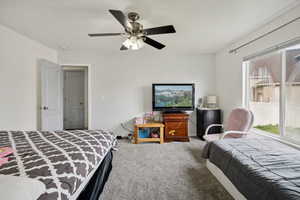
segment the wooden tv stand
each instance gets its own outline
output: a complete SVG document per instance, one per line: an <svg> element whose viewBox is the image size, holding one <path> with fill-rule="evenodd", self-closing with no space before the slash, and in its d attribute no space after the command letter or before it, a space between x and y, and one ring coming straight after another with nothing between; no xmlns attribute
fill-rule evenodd
<svg viewBox="0 0 300 200"><path fill-rule="evenodd" d="M164 139L165 142L178 141L189 142L188 131L188 123L189 115L185 113L164 113L163 116L163 121L165 126Z"/></svg>

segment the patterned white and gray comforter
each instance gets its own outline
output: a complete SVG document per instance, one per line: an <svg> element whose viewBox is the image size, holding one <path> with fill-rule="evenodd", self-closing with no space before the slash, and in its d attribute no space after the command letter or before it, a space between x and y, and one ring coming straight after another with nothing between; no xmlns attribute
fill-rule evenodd
<svg viewBox="0 0 300 200"><path fill-rule="evenodd" d="M74 131L58 131L54 132L22 131L0 131L0 147L11 147L16 150L9 157L9 162L0 167L0 174L19 176L37 179L44 183L46 187L46 193L40 196L39 200L61 200L69 199L75 193L91 172L95 169L110 150L114 147L116 140L112 133L101 130L89 130L81 131L78 130Z"/></svg>

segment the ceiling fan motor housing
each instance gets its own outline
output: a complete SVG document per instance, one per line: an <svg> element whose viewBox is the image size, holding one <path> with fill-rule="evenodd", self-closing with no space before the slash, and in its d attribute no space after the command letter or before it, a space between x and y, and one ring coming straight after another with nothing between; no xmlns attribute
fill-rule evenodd
<svg viewBox="0 0 300 200"><path fill-rule="evenodd" d="M143 34L143 27L140 23L136 22L131 22L130 21L131 25L130 35L135 36L141 36L139 35Z"/></svg>
<svg viewBox="0 0 300 200"><path fill-rule="evenodd" d="M137 36L137 37L141 36L142 33L143 35L143 26L139 23L136 21L140 19L140 18L139 14L135 12L129 12L128 14L128 18L130 21L131 26L129 30L128 29L128 34L129 32L130 36Z"/></svg>
<svg viewBox="0 0 300 200"><path fill-rule="evenodd" d="M140 19L140 15L138 13L134 12L129 12L128 15L128 19L129 19L134 22L135 21L139 20Z"/></svg>

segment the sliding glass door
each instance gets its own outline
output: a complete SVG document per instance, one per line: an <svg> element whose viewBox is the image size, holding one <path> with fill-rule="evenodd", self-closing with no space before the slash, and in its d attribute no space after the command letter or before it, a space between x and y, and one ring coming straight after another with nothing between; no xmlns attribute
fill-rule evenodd
<svg viewBox="0 0 300 200"><path fill-rule="evenodd" d="M255 117L254 126L255 128L275 134L279 134L280 132L279 126L280 122L280 92L281 66L282 60L281 52L276 52L268 55L265 55L249 61L248 63L249 71L248 79L249 91L249 102L248 104Z"/></svg>
<svg viewBox="0 0 300 200"><path fill-rule="evenodd" d="M273 135L280 135L300 142L300 45L298 45L269 53L265 55L261 55L244 62L245 72L244 102L254 114L254 128L259 131L263 131Z"/></svg>
<svg viewBox="0 0 300 200"><path fill-rule="evenodd" d="M286 101L285 118L285 128L284 135L294 140L300 141L300 47L295 46L290 48L286 50L286 76L285 81L286 85L285 92Z"/></svg>

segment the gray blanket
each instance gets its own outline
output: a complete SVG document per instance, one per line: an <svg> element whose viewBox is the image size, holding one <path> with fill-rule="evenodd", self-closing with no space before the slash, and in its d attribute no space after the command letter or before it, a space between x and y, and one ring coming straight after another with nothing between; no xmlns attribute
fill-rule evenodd
<svg viewBox="0 0 300 200"><path fill-rule="evenodd" d="M46 132L40 132L36 131L32 132L16 131L17 132L4 131L0 131L0 147L12 147L15 151L9 157L9 162L0 167L0 174L7 175L21 176L40 180L45 184L47 191L38 200L67 200L72 196L85 181L87 177L98 165L115 144L115 137L109 132L99 130L97 131L68 131Z"/></svg>
<svg viewBox="0 0 300 200"><path fill-rule="evenodd" d="M245 139L226 139L213 142L206 145L203 152L203 157L210 160L214 164L227 176L236 187L248 200L300 200L300 151L270 138L249 139L243 138Z"/></svg>

